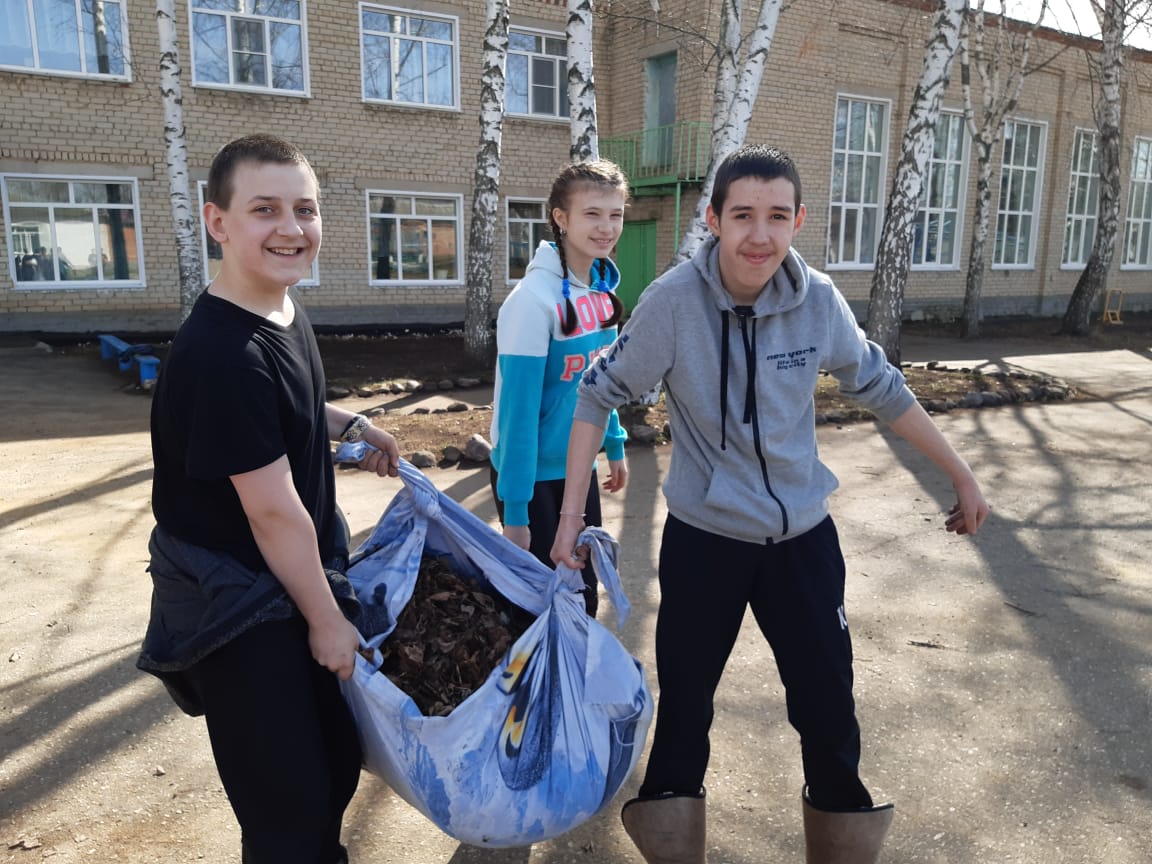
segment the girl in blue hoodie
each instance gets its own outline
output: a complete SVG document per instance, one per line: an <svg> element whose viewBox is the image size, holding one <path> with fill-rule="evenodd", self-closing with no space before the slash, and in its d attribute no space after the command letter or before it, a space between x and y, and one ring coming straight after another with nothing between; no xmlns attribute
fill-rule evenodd
<svg viewBox="0 0 1152 864"><path fill-rule="evenodd" d="M615 293L620 280L619 270L609 256L621 233L628 196L627 180L618 166L605 160L566 165L552 184L546 208L554 242L541 242L524 276L502 304L497 319L498 350L492 428L491 482L504 535L551 568L550 553L560 519L568 438L576 401L576 389L583 372L615 339L622 306ZM611 493L624 489L628 475L622 448L626 437L614 410L609 417L602 443L608 457L609 475L602 487ZM591 481L583 507L574 511L587 525L601 525L599 485ZM596 613L595 581L591 581L585 597L590 614Z"/></svg>

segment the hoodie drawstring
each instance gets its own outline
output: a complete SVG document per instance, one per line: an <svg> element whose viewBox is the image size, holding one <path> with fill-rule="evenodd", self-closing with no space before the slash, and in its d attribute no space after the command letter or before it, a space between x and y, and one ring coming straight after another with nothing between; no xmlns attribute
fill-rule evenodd
<svg viewBox="0 0 1152 864"><path fill-rule="evenodd" d="M782 518L782 533L787 536L789 529L788 512L771 487L766 459L762 451L757 409L755 381L757 365L756 342L756 319L752 317L752 308L747 306L737 306L732 309L739 321L746 365L746 387L743 417L743 423L751 425L753 442L760 466L762 478L766 491L780 509ZM725 449L726 435L729 325L728 312L722 311L721 383L721 450ZM752 321L750 336L748 322L751 317Z"/></svg>

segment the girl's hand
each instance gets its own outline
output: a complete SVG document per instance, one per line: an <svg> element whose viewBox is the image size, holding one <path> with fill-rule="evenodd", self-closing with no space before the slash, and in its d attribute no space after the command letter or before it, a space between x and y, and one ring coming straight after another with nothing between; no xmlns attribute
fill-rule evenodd
<svg viewBox="0 0 1152 864"><path fill-rule="evenodd" d="M584 567L587 555L587 547L576 547L576 542L580 533L585 527L583 520L574 516L561 518L550 555L552 561L558 565L562 564L572 569L580 569Z"/></svg>
<svg viewBox="0 0 1152 864"><path fill-rule="evenodd" d="M602 487L605 491L612 493L622 490L626 485L628 477L628 469L625 460L622 459L617 461L609 461L609 477L603 482Z"/></svg>
<svg viewBox="0 0 1152 864"><path fill-rule="evenodd" d="M505 526L503 530L503 536L519 547L526 550L530 549L531 539L530 526L524 525L522 526Z"/></svg>

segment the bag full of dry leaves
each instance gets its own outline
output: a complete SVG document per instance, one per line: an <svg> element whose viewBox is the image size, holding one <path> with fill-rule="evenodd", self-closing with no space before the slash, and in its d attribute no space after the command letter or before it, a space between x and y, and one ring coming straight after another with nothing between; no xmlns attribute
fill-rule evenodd
<svg viewBox="0 0 1152 864"><path fill-rule="evenodd" d="M563 567L553 572L439 491L417 468L401 462L403 485L366 541L353 555L348 577L377 632L361 634L365 644L352 678L341 684L359 730L366 766L449 835L473 845L496 847L526 845L563 834L589 819L613 798L638 762L653 711L643 668L608 629L585 613L581 574ZM608 533L595 527L581 534L601 584L616 611L616 627L622 626L630 610L616 568L618 547Z"/></svg>

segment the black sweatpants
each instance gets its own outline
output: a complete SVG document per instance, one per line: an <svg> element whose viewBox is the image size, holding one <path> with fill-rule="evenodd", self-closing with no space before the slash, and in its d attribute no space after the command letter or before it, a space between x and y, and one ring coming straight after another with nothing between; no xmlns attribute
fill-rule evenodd
<svg viewBox="0 0 1152 864"><path fill-rule="evenodd" d="M872 806L871 798L859 778L860 736L854 710L851 642L844 613L845 566L831 516L803 535L775 544L746 543L703 531L669 515L664 529L659 564L660 603L656 631L656 661L660 689L655 736L640 794L699 793L708 762L714 693L739 632L746 607L750 606L760 629L771 646L786 695L788 720L800 734L804 775L814 805L833 810Z"/></svg>
<svg viewBox="0 0 1152 864"><path fill-rule="evenodd" d="M533 488L533 496L528 506L529 527L531 534L529 551L551 570L555 566L550 557L558 528L564 491L564 478L553 480L537 481ZM599 486L597 472L593 471L584 508L584 522L586 526L602 526L602 517ZM594 618L598 610L597 579L592 568L587 566L581 571L585 582L585 603L588 614ZM490 471L490 483L499 518L503 526L504 514L504 504L497 493L498 472L491 466Z"/></svg>
<svg viewBox="0 0 1152 864"><path fill-rule="evenodd" d="M257 625L197 663L187 672L205 707L205 717L217 768L242 832L245 860L258 864L333 864L342 858L339 840L343 814L359 783L361 753L355 725L340 692L337 677L312 659L305 620L296 618Z"/></svg>

